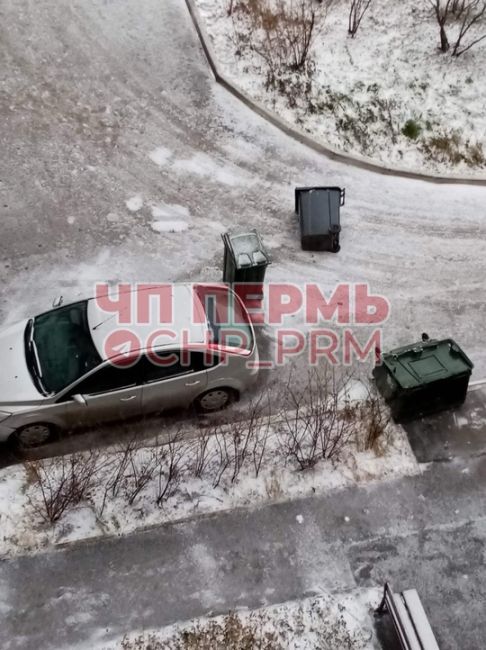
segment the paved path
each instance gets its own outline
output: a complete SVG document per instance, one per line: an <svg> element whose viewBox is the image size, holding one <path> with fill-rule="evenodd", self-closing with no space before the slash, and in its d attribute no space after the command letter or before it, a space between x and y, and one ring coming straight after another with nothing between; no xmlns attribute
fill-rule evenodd
<svg viewBox="0 0 486 650"><path fill-rule="evenodd" d="M381 486L348 489L325 496L202 518L133 535L0 563L0 647L4 650L46 650L71 647L95 634L110 636L136 629L156 627L203 614L225 612L230 608L242 606L252 607L299 598L324 590L340 591L360 586L378 586L387 578L397 588L416 587L422 596L442 650L483 650L486 636L486 619L483 614L486 600L486 521L485 516L486 458L434 464L422 476L398 480Z"/></svg>

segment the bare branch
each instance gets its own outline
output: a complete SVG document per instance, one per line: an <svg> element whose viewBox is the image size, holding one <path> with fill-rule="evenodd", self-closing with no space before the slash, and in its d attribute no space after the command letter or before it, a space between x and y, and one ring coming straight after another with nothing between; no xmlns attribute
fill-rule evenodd
<svg viewBox="0 0 486 650"><path fill-rule="evenodd" d="M468 46L461 48L461 43L470 30L481 21L486 12L486 2L483 0L469 0L471 1L462 7L463 18L461 24L458 36L454 45L452 55L458 57L486 38L486 34L479 37L472 41Z"/></svg>
<svg viewBox="0 0 486 650"><path fill-rule="evenodd" d="M369 8L372 0L350 0L350 6L348 22L348 33L354 38L359 28L363 18L365 14Z"/></svg>

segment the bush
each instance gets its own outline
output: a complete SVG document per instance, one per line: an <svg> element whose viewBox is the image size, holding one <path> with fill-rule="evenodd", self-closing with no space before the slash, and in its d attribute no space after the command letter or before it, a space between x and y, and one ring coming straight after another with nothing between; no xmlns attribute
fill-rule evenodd
<svg viewBox="0 0 486 650"><path fill-rule="evenodd" d="M98 462L100 451L92 451L87 454L74 453L68 456L64 456L53 459L31 461L26 463L26 471L30 482L38 488L39 498L31 500L31 506L43 521L53 524L59 520L65 513L85 500L97 484Z"/></svg>
<svg viewBox="0 0 486 650"><path fill-rule="evenodd" d="M288 403L282 412L282 429L279 436L279 442L283 455L295 463L298 469L305 470L314 467L320 459L329 460L337 457L349 443L356 440L359 425L354 408L343 404L340 398L348 378L337 378L335 371L315 369L309 371L307 381L300 389L293 386L292 376L289 380L287 390Z"/></svg>
<svg viewBox="0 0 486 650"><path fill-rule="evenodd" d="M379 445L384 437L385 432L390 421L390 415L389 411L384 405L379 396L375 395L370 392L367 400L361 405L360 412L361 410L362 425L364 436L364 450L374 450L377 454L379 451Z"/></svg>
<svg viewBox="0 0 486 650"><path fill-rule="evenodd" d="M463 163L472 168L483 167L486 165L486 160L482 143L478 142L472 143L468 141L464 142L461 137L460 133L456 131L451 131L432 136L424 141L421 148L425 155L431 160L457 165Z"/></svg>
<svg viewBox="0 0 486 650"><path fill-rule="evenodd" d="M281 91L278 86L282 76L286 76L290 73L309 74L313 68L312 49L316 34L322 22L324 14L324 8L315 7L307 0L293 0L289 2L282 0L234 0L228 10L233 19L234 33L237 51L241 53L248 50L258 55L264 63L266 78L266 86Z"/></svg>
<svg viewBox="0 0 486 650"><path fill-rule="evenodd" d="M422 132L422 127L413 119L408 119L401 131L404 136L412 140L416 140Z"/></svg>

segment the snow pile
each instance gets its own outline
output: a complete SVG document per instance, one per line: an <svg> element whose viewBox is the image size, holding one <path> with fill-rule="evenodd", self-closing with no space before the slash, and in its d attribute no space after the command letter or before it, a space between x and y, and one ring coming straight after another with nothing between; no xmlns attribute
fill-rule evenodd
<svg viewBox="0 0 486 650"><path fill-rule="evenodd" d="M354 39L347 36L349 3L334 2L323 19L312 50L315 65L308 66L309 76L289 72L283 79L269 88L268 65L247 45L258 37L248 29L247 13L238 10L239 1L235 0L233 14L228 16L228 3L220 0L195 0L210 37L222 72L238 86L285 120L331 146L346 152L368 156L385 163L417 170L484 175L486 160L483 148L486 129L486 78L483 72L486 61L486 39L459 57L438 51L439 31L431 6L422 0L373 0ZM466 40L467 44L486 32L486 21L473 28ZM451 18L447 31L452 44L461 22Z"/></svg>
<svg viewBox="0 0 486 650"><path fill-rule="evenodd" d="M143 198L139 195L135 195L126 201L126 206L130 212L138 212L143 206Z"/></svg>
<svg viewBox="0 0 486 650"><path fill-rule="evenodd" d="M28 500L26 494L28 488L24 467L11 467L2 469L0 473L0 556L21 547L28 548L35 547L37 543L37 535L27 523Z"/></svg>
<svg viewBox="0 0 486 650"><path fill-rule="evenodd" d="M186 648L210 648L214 650L225 650L229 648L254 648L261 647L270 650L289 648L296 650L372 650L378 647L373 628L369 610L377 605L380 595L377 590L366 590L361 592L333 595L327 593L311 598L249 611L242 610L211 618L201 618L172 625L159 630L128 634L125 638L102 643L94 638L90 642L90 650L182 650ZM84 650L87 645L76 650Z"/></svg>
<svg viewBox="0 0 486 650"><path fill-rule="evenodd" d="M153 205L151 210L152 216L156 220L152 222L151 226L154 231L159 232L181 232L188 229L189 225L188 221L191 217L189 210L185 206L164 204L159 204L157 205Z"/></svg>

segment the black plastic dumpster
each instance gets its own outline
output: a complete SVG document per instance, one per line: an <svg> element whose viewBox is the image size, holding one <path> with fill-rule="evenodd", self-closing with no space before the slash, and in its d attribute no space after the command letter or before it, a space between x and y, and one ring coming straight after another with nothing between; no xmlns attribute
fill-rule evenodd
<svg viewBox="0 0 486 650"><path fill-rule="evenodd" d="M469 381L473 367L473 363L453 339L435 340L428 339L427 335L423 335L423 340L418 343L395 349L387 353L380 354L373 372L377 387L390 407L394 421L401 422L412 420L425 415L460 406L465 400Z"/></svg>
<svg viewBox="0 0 486 650"><path fill-rule="evenodd" d="M248 232L239 234L234 234L226 233L222 236L225 248L224 255L224 262L223 281L230 283L243 283L248 282L255 283L259 283L264 281L266 269L270 263L270 259L264 247L259 233L254 229Z"/></svg>
<svg viewBox="0 0 486 650"><path fill-rule="evenodd" d="M300 219L301 241L302 249L316 251L330 251L336 253L340 250L339 238L341 230L340 221L340 207L345 203L345 190L338 187L300 187L295 189L295 210Z"/></svg>

